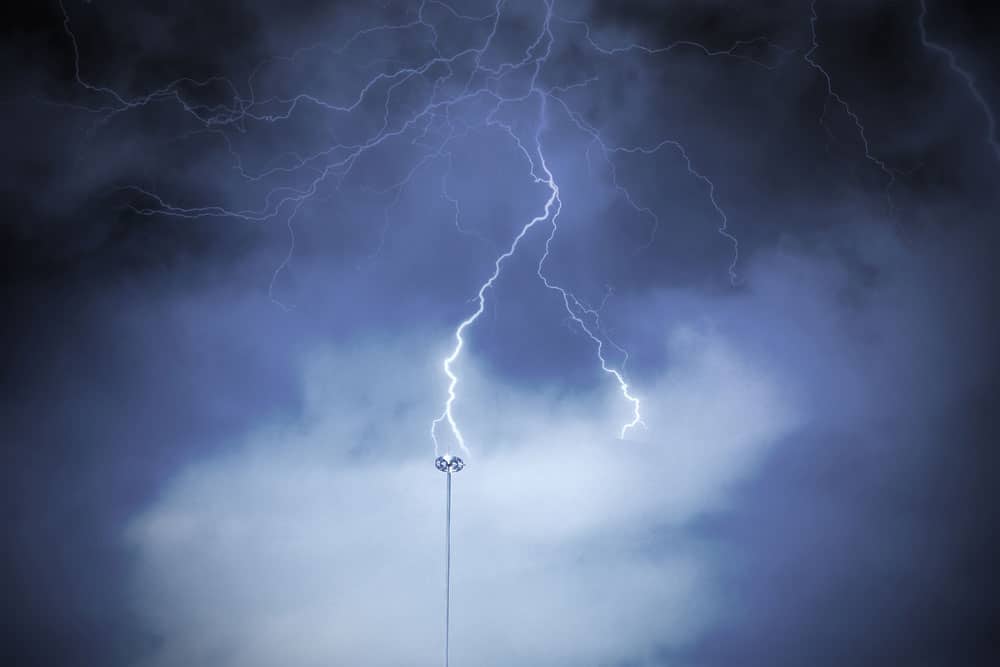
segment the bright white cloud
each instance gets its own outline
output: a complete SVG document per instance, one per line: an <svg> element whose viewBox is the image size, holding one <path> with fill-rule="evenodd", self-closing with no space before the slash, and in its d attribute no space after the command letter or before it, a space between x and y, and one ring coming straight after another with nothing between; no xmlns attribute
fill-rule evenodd
<svg viewBox="0 0 1000 667"><path fill-rule="evenodd" d="M644 396L648 431L631 443L614 440L621 404L611 386L605 395L566 399L504 386L466 366L460 415L476 447L469 467L455 478L452 651L455 665L555 665L602 664L692 638L713 606L698 545L683 538L684 522L719 505L729 484L747 472L761 451L796 425L796 411L777 382L717 335L689 327L666 337L676 363ZM309 410L301 425L267 430L224 456L191 465L128 530L138 554L136 575L141 607L164 641L150 665L191 666L433 665L440 663L443 602L443 477L434 468L426 428L440 398L426 386L430 365L408 363L400 347L386 345L315 361L307 375Z"/></svg>

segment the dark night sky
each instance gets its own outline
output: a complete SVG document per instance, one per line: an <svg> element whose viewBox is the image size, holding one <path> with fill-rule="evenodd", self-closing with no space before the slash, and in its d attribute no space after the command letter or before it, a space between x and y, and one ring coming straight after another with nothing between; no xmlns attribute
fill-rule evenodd
<svg viewBox="0 0 1000 667"><path fill-rule="evenodd" d="M1000 663L991 634L997 605L996 311L1000 152L987 120L1000 103L996 39L1000 17L971 3L928 0L927 31L976 80L973 91L942 52L920 42L920 2L816 2L814 45L809 2L556 2L552 33L531 50L547 14L542 0L507 2L477 70L470 56L430 65L391 90L392 74L488 41L494 2L427 3L419 26L416 2L64 2L79 61L57 2L4 7L0 251L2 255L1 434L3 665L431 665L439 662L441 497L428 428L443 406L447 385L439 367L496 258L545 204L549 190L531 178L528 159L550 167L562 204L545 275L599 312L602 348L642 402L644 424L615 439L631 409L558 296L537 275L551 219L529 230L466 336L456 412L473 453L457 483L454 664L658 666L991 665ZM371 136L423 119L323 178L322 169ZM429 100L455 99L464 87L491 91L420 117ZM300 208L273 202L318 181ZM720 210L740 248L732 282L733 245L719 232ZM532 86L533 62L550 51Z"/></svg>

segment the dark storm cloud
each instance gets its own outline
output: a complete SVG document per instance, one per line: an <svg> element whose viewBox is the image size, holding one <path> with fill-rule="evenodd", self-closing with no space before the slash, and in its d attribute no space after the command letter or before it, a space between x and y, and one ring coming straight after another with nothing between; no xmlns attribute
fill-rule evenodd
<svg viewBox="0 0 1000 667"><path fill-rule="evenodd" d="M567 4L559 13L592 22L592 38L604 48L697 39L713 51L766 36L725 56L685 47L661 54L594 54L579 23L560 23L543 85L568 87L563 98L612 145L681 141L694 168L711 181L742 251L735 288L725 272L732 256L706 183L692 176L679 149L614 155L616 178L660 220L627 206L597 145L554 105L542 141L565 202L548 273L594 306L613 288L602 315L608 334L631 353L627 372L649 427L626 444L612 440L628 410L595 363L593 348L534 274L547 230L530 233L470 335L458 412L475 445L457 535L456 655L469 664L987 664L992 507L993 300L997 165L983 138L983 113L939 56L920 46L916 3L818 3L816 58L865 127L872 153L896 170L894 183L864 152L859 131L803 56L812 47L808 4L636 3ZM305 103L288 122L242 122L208 132L174 98L109 116L89 110L114 103L73 83L73 56L58 5L42 5L17 23L2 53L12 66L4 107L4 434L6 653L18 664L404 664L436 661L438 481L421 472L431 451L426 432L445 392L438 364L496 254L543 206L547 190L531 181L522 152L497 128L475 127L396 190L422 152L410 135L369 153L342 179L331 179L295 214L292 261L274 278L290 247L287 206L266 222L135 214L155 200L126 186L139 186L181 206L266 207L271 187L308 183L311 171L249 182L232 166L235 151L246 173L258 173L335 142L349 143L417 109L432 89L422 80L397 88L387 117L384 86L348 115ZM431 34L423 29L371 33L340 55L334 51L359 29L416 18L407 3L143 3L66 3L80 48L82 77L134 98L182 77L228 76L246 98L252 69L257 100L306 93L347 105L373 74L431 57ZM986 17L931 3L932 29L975 71L991 101L996 96ZM511 3L484 64L521 57L542 14L539 3ZM465 49L485 39L487 26L428 4L442 51ZM227 84L178 87L189 105L233 105ZM502 119L530 139L538 109L527 103L506 108ZM462 4L469 17L490 14L493 2ZM503 81L507 95L526 90L526 75ZM469 104L455 117L481 120L485 108ZM273 58L314 44L294 60Z"/></svg>

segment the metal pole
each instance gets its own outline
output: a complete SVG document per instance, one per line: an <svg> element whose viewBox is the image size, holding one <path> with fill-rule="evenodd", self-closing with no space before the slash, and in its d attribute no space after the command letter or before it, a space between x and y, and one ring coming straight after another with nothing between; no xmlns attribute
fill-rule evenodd
<svg viewBox="0 0 1000 667"><path fill-rule="evenodd" d="M451 516L452 474L448 471L447 478L446 507L446 602L445 625L445 667L449 666L449 639L450 617L450 555L451 533Z"/></svg>
<svg viewBox="0 0 1000 667"><path fill-rule="evenodd" d="M445 544L446 555L445 628L444 666L448 667L449 663L450 605L451 516L452 494L452 473L462 470L465 466L464 462L460 457L448 454L435 458L435 466L438 470L447 474L446 487L446 521Z"/></svg>

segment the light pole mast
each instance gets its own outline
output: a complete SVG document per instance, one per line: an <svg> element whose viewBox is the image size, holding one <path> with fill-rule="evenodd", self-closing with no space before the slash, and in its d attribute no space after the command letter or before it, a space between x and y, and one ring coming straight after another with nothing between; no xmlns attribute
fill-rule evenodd
<svg viewBox="0 0 1000 667"><path fill-rule="evenodd" d="M452 474L462 470L465 464L461 458L449 455L438 457L435 461L435 468L447 474L446 485L446 516L445 545L446 559L445 622L445 632L444 663L445 667L449 667L449 642L450 620L450 562L451 540L451 507L452 485Z"/></svg>

